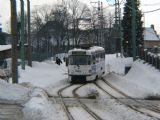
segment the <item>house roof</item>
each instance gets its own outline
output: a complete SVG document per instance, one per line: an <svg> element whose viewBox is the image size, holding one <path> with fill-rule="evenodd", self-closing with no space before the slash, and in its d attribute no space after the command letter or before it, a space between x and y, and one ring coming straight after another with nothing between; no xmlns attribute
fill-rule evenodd
<svg viewBox="0 0 160 120"><path fill-rule="evenodd" d="M0 45L0 51L3 51L11 49L11 45Z"/></svg>
<svg viewBox="0 0 160 120"><path fill-rule="evenodd" d="M149 41L160 41L160 39L157 34L155 30L151 27L148 27L144 29L144 40Z"/></svg>

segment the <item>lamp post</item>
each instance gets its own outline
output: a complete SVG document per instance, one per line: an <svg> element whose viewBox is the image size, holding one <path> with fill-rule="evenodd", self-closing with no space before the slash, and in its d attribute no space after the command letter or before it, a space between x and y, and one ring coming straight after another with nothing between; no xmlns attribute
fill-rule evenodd
<svg viewBox="0 0 160 120"><path fill-rule="evenodd" d="M27 0L27 7L28 21L28 31L27 29L28 33L28 38L27 36L28 40L28 65L32 67L32 56L31 43L30 30L30 2L31 1Z"/></svg>
<svg viewBox="0 0 160 120"><path fill-rule="evenodd" d="M25 29L24 22L24 1L22 0L20 0L21 4L21 30L20 35L21 49L21 61L22 69L25 70L25 58L24 53L25 55L24 44L24 40L25 42L24 37L24 32L25 34L24 29Z"/></svg>
<svg viewBox="0 0 160 120"><path fill-rule="evenodd" d="M12 41L12 51L11 49L12 57L12 82L14 83L18 83L18 75L17 60L17 43L18 39L17 32L18 34L17 27L17 19L16 4L16 0L10 0L11 8L11 27Z"/></svg>

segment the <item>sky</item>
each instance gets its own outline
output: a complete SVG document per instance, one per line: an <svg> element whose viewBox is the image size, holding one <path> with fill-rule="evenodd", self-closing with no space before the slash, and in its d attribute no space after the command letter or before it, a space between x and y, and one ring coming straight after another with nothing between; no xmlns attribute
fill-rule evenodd
<svg viewBox="0 0 160 120"><path fill-rule="evenodd" d="M0 0L0 21L2 24L3 31L6 31L7 30L7 26L6 24L8 20L9 22L10 16L10 0ZM160 17L160 10L157 11L148 13L144 13L143 22L144 20L144 26L146 27L150 27L151 24L154 24L156 32L157 31L160 35L160 25L159 21ZM143 12L155 10L159 8L160 8L160 1L158 0L140 0L141 4L141 8L140 8L142 11ZM62 0L30 0L31 4L31 9L32 9L39 5L48 4L52 4L58 1L59 2ZM99 0L102 1L105 7L106 6L109 4L107 3L111 4L109 5L114 4L113 0ZM97 2L98 0L85 0L86 3L90 4L90 2ZM17 9L19 12L19 5L20 7L19 1L20 0L17 0ZM121 0L120 0L120 4L121 2L122 1L122 4L125 0ZM28 0L25 0L25 7L26 5L26 1ZM83 2L84 2L84 0L80 0Z"/></svg>

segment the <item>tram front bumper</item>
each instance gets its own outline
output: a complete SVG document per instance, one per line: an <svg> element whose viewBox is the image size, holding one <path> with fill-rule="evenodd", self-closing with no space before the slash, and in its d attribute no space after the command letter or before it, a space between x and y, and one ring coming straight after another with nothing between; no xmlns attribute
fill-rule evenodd
<svg viewBox="0 0 160 120"><path fill-rule="evenodd" d="M69 80L72 81L91 81L95 79L95 76L87 75L69 75Z"/></svg>

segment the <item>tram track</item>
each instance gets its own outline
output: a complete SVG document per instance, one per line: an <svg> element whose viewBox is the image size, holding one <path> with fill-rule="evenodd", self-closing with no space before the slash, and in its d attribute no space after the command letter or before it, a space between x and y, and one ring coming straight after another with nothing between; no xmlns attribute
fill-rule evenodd
<svg viewBox="0 0 160 120"><path fill-rule="evenodd" d="M128 99L129 99L137 103L142 105L143 108L144 106L144 108L152 110L152 111L160 113L160 108L159 110L156 106L150 105L146 104L148 105L141 103L143 102L138 101L137 99L133 98L130 96L121 91L110 83L103 78L102 77L102 81L106 83L104 84L106 84L117 92L122 95ZM143 100L145 100L144 98Z"/></svg>
<svg viewBox="0 0 160 120"><path fill-rule="evenodd" d="M62 91L63 91L68 88L72 86L72 84L71 84L67 86L63 88L62 87L59 91L58 89L58 95L61 101L61 103L62 107L65 112L65 113L68 118L68 120L75 120L68 109L67 104L66 106L64 99L63 101Z"/></svg>
<svg viewBox="0 0 160 120"><path fill-rule="evenodd" d="M83 84L77 87L72 90L73 97L71 98L75 98L75 99L78 103L78 105L80 105L93 119L98 120L102 120L102 118L101 118L93 112L82 102L81 101L80 99L83 99L83 97L80 97L76 92L79 88L85 85L86 84ZM61 104L64 111L68 119L69 120L75 120L70 111L66 103L65 104L65 99L68 97L63 96L62 93L63 91L72 86L74 85L72 84L69 85L64 87L59 90L58 91L58 95L60 100L60 104ZM86 100L86 97L85 98Z"/></svg>
<svg viewBox="0 0 160 120"><path fill-rule="evenodd" d="M135 111L140 113L144 115L146 115L150 117L153 117L159 120L160 118L160 116L158 112L156 111L154 111L144 107L140 107L132 105L127 104L124 100L123 102L124 99L121 99L118 98L110 93L105 89L103 88L99 85L97 84L99 83L95 82L94 83L96 86L107 94L111 96L111 98L115 99L116 100L122 104ZM125 99L129 99L134 101L135 102L139 102L134 100L135 99L130 97L126 95L124 95L126 94L120 91L116 88L115 87L113 88L103 81L106 81L103 79L101 79L104 83L113 89L117 92L127 98L125 98ZM141 104L140 102L139 104ZM153 114L150 114L151 113Z"/></svg>
<svg viewBox="0 0 160 120"><path fill-rule="evenodd" d="M73 90L72 92L74 96L80 104L82 108L88 112L95 120L104 120L101 118L92 111L82 102L81 101L79 98L79 95L75 92L81 87L85 85L82 85L78 87Z"/></svg>

